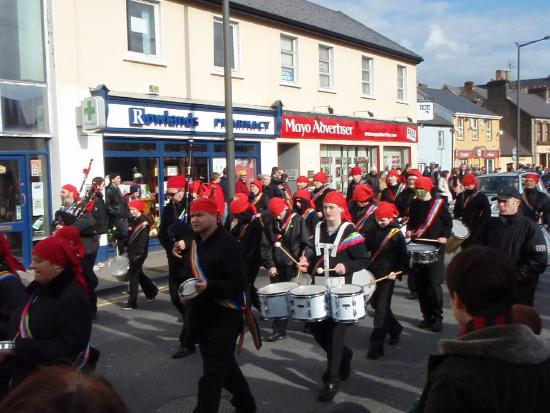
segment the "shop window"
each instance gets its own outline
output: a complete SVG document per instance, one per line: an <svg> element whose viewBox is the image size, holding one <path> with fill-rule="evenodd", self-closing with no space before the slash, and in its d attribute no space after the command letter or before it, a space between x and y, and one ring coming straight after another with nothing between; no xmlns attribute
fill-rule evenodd
<svg viewBox="0 0 550 413"><path fill-rule="evenodd" d="M31 187L31 214L32 240L37 241L46 238L51 232L51 223L49 217L53 215L49 212L48 192L49 184L47 170L47 159L45 155L31 156L29 160L29 164Z"/></svg>
<svg viewBox="0 0 550 413"><path fill-rule="evenodd" d="M221 19L215 18L213 23L214 41L214 65L217 71L221 71L223 74L224 66L224 55L223 32L223 23ZM235 22L230 22L230 42L231 68L233 73L239 73L239 58L238 60L239 53L238 24Z"/></svg>
<svg viewBox="0 0 550 413"><path fill-rule="evenodd" d="M285 35L281 35L281 81L291 83L295 83L298 81L297 76L297 38Z"/></svg>
<svg viewBox="0 0 550 413"><path fill-rule="evenodd" d="M158 57L160 49L160 27L159 22L160 18L159 11L160 6L158 1L150 0L127 0L127 23L128 51L140 55L148 57Z"/></svg>
<svg viewBox="0 0 550 413"><path fill-rule="evenodd" d="M18 160L10 160L0 159L0 223L22 221L22 209L24 197L21 192L21 185L19 173L19 164Z"/></svg>
<svg viewBox="0 0 550 413"><path fill-rule="evenodd" d="M389 169L403 167L407 164L410 164L410 148L394 147L385 147L383 153L383 167Z"/></svg>
<svg viewBox="0 0 550 413"><path fill-rule="evenodd" d="M319 45L319 84L320 88L325 89L334 89L334 67L333 69L334 64L333 60L334 48L329 46Z"/></svg>
<svg viewBox="0 0 550 413"><path fill-rule="evenodd" d="M235 152L242 153L249 153L253 154L257 153L257 148L255 145L237 144L235 146ZM224 144L215 144L214 147L214 152L225 153L226 151L226 145Z"/></svg>
<svg viewBox="0 0 550 413"><path fill-rule="evenodd" d="M164 145L164 151L167 152L173 152L186 153L189 149L189 144L187 143L175 144L168 144L168 143ZM208 150L207 145L203 144L192 144L192 149L193 153L202 152L207 152Z"/></svg>
<svg viewBox="0 0 550 413"><path fill-rule="evenodd" d="M19 81L45 82L45 65L42 8L42 0L10 0L1 2L0 25L0 79Z"/></svg>
<svg viewBox="0 0 550 413"><path fill-rule="evenodd" d="M172 176L181 175L186 176L188 171L187 170L188 162L187 158L175 157L164 157L164 175L165 181ZM204 157L193 157L191 165L191 176L195 178L200 178L206 182L209 180L208 158Z"/></svg>
<svg viewBox="0 0 550 413"><path fill-rule="evenodd" d="M28 138L20 138L2 137L0 140L0 151L4 152L7 151L19 152L24 151L38 151L47 152L47 143L46 139Z"/></svg>
<svg viewBox="0 0 550 413"><path fill-rule="evenodd" d="M135 152L133 151L142 152L157 151L157 145L153 143L134 143L114 142L110 142L106 141L104 144L104 151L128 151Z"/></svg>
<svg viewBox="0 0 550 413"><path fill-rule="evenodd" d="M374 95L373 87L374 75L373 68L374 70L374 59L366 56L362 56L362 95L370 97Z"/></svg>
<svg viewBox="0 0 550 413"><path fill-rule="evenodd" d="M405 66L397 65L397 100L400 101L406 101L407 91L406 89L407 75L406 67Z"/></svg>
<svg viewBox="0 0 550 413"><path fill-rule="evenodd" d="M1 120L0 125L3 132L31 134L49 133L48 119L47 90L45 86L0 83L0 97L1 101L0 106Z"/></svg>

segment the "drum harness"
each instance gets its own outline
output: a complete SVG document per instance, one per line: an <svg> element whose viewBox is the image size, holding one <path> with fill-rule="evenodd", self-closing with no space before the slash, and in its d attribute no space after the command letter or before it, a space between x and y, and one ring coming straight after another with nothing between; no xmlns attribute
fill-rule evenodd
<svg viewBox="0 0 550 413"><path fill-rule="evenodd" d="M316 270L322 261L324 270L324 282L328 289L329 285L330 287L329 274L330 265L329 260L330 257L336 257L339 245L343 236L345 230L351 223L347 222L343 222L338 230L334 243L321 243L320 238L321 226L322 222L320 222L316 225L314 241L316 255L321 257L315 266L313 273L315 276ZM344 277L338 277L338 285L346 282L342 282ZM321 256L321 249L323 249L323 255ZM316 279L323 277L315 277Z"/></svg>

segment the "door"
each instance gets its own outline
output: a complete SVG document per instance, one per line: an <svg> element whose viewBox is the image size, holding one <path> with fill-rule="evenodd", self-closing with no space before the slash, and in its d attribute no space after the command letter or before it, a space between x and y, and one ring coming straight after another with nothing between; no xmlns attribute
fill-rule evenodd
<svg viewBox="0 0 550 413"><path fill-rule="evenodd" d="M30 238L29 210L27 201L28 197L27 179L26 175L25 160L24 156L0 156L0 230L7 239L11 246L13 255L18 259L28 264L30 260L31 243Z"/></svg>

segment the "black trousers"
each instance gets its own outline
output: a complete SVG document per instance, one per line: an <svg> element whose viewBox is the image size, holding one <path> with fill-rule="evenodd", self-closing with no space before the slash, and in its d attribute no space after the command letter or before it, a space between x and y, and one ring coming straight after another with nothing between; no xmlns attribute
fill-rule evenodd
<svg viewBox="0 0 550 413"><path fill-rule="evenodd" d="M169 292L170 298L172 303L180 313L183 317L185 314L185 307L180 302L178 291L180 284L185 280L182 269L182 265L181 260L173 255L171 250L166 250L167 259L168 263L169 275L168 282Z"/></svg>
<svg viewBox="0 0 550 413"><path fill-rule="evenodd" d="M527 281L518 282L516 288L516 295L515 304L522 304L527 305L533 307L534 305L535 292L539 278L539 274L534 277L530 277Z"/></svg>
<svg viewBox="0 0 550 413"><path fill-rule="evenodd" d="M286 267L277 267L278 274L275 277L271 278L271 283L286 282L290 281L295 274L296 268L292 266L288 266ZM286 330L288 319L279 319L277 320L273 320L272 327L274 333L278 333L286 336Z"/></svg>
<svg viewBox="0 0 550 413"><path fill-rule="evenodd" d="M93 252L88 254L83 257L82 262L83 275L89 289L89 300L91 309L94 314L97 312L97 296L95 290L98 285L98 280L97 276L93 270L95 263L97 254L97 250Z"/></svg>
<svg viewBox="0 0 550 413"><path fill-rule="evenodd" d="M256 413L256 405L248 384L235 358L235 349L236 341L242 329L242 325L218 325L210 327L193 327L193 334L197 339L203 361L203 376L199 379L198 394L198 404L193 413L218 413L222 387L234 395L231 401L239 413Z"/></svg>
<svg viewBox="0 0 550 413"><path fill-rule="evenodd" d="M400 334L402 330L402 327L395 317L391 309L391 303L395 282L395 281L386 280L377 284L377 287L370 302L375 311L373 326L374 327L370 337L370 348L382 348L387 335L396 336Z"/></svg>
<svg viewBox="0 0 550 413"><path fill-rule="evenodd" d="M255 286L255 281L257 277L260 267L259 265L247 265L247 289L246 287L247 302L250 308L253 304L258 310L260 307L260 303L256 287Z"/></svg>
<svg viewBox="0 0 550 413"><path fill-rule="evenodd" d="M138 285L140 285L144 294L148 298L153 298L158 294L158 289L148 277L143 272L142 266L145 260L143 258L131 262L128 272L129 282L129 293L128 304L135 306L137 306Z"/></svg>
<svg viewBox="0 0 550 413"><path fill-rule="evenodd" d="M110 217L110 225L116 228L114 235L114 237L117 241L118 246L119 250L119 253L123 253L126 249L126 246L128 238L128 220L124 217Z"/></svg>
<svg viewBox="0 0 550 413"><path fill-rule="evenodd" d="M413 264L412 268L412 272L416 286L420 307L424 319L430 319L434 320L443 318L443 304L442 285L444 277L444 251L438 252L438 261L430 264Z"/></svg>
<svg viewBox="0 0 550 413"><path fill-rule="evenodd" d="M339 382L338 372L342 362L343 357L350 357L352 353L351 349L345 345L345 338L347 329L353 323L339 323L330 318L319 322L309 323L310 330L316 342L323 348L327 355L327 370L329 373L329 382L334 383Z"/></svg>

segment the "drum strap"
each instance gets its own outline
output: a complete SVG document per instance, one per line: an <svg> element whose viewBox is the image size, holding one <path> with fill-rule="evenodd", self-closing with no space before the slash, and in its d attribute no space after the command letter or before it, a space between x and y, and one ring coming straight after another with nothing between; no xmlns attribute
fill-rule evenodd
<svg viewBox="0 0 550 413"><path fill-rule="evenodd" d="M367 220L373 213L376 209L377 208L376 204L371 204L368 208L364 215L360 218L356 224L356 226L357 230L361 230L365 224Z"/></svg>
<svg viewBox="0 0 550 413"><path fill-rule="evenodd" d="M253 200L252 205L256 205L261 199L263 195L263 194L261 191L259 194L255 196Z"/></svg>
<svg viewBox="0 0 550 413"><path fill-rule="evenodd" d="M20 280L20 277L16 274L13 273L9 271L3 271L1 272L0 273L0 282L4 281L11 278L15 279Z"/></svg>
<svg viewBox="0 0 550 413"><path fill-rule="evenodd" d="M255 346L258 351L261 347L262 343L259 326L254 316L246 303L246 296L243 291L241 301L239 302L229 299L216 299L215 301L219 304L227 308L234 310L241 311L244 319L251 333ZM195 278L207 281L207 277L201 266L198 254L196 241L193 240L191 248L191 252L190 265L192 273ZM244 328L241 332L237 348L239 354L242 350L244 342Z"/></svg>
<svg viewBox="0 0 550 413"><path fill-rule="evenodd" d="M312 200L314 202L328 190L328 185L326 185L321 189L317 192L317 193L313 195Z"/></svg>
<svg viewBox="0 0 550 413"><path fill-rule="evenodd" d="M292 220L296 215L297 214L293 212L293 213L288 214L283 223L281 229L281 233L275 235L275 241L279 241L285 236L289 229L291 225Z"/></svg>
<svg viewBox="0 0 550 413"><path fill-rule="evenodd" d="M373 263L380 254L385 247L393 236L397 234L397 233L401 231L397 228L392 228L386 235L371 259L371 264Z"/></svg>
<svg viewBox="0 0 550 413"><path fill-rule="evenodd" d="M463 206L464 208L475 198L478 193L478 191L476 191L468 197L466 198L465 196L464 200L464 204Z"/></svg>
<svg viewBox="0 0 550 413"><path fill-rule="evenodd" d="M332 245L335 246L331 250L331 257L335 257L337 253L339 248L340 242L343 236L344 231L347 226L352 224L346 221L341 224L334 242ZM316 251L316 255L321 256L321 249L320 236L322 220L317 225L315 229L315 237L314 239Z"/></svg>
<svg viewBox="0 0 550 413"><path fill-rule="evenodd" d="M395 193L395 195L393 191L389 186L387 187L388 191L389 194L392 201L395 201L396 197L403 191L404 187L404 185L402 184L398 184L398 187Z"/></svg>
<svg viewBox="0 0 550 413"><path fill-rule="evenodd" d="M422 237L426 233L433 223L440 211L444 201L440 198L436 198L434 201L425 221L418 229L413 235L417 238Z"/></svg>
<svg viewBox="0 0 550 413"><path fill-rule="evenodd" d="M144 221L143 221L135 227L128 241L128 244L132 244L140 233L148 226L149 226L148 222Z"/></svg>

